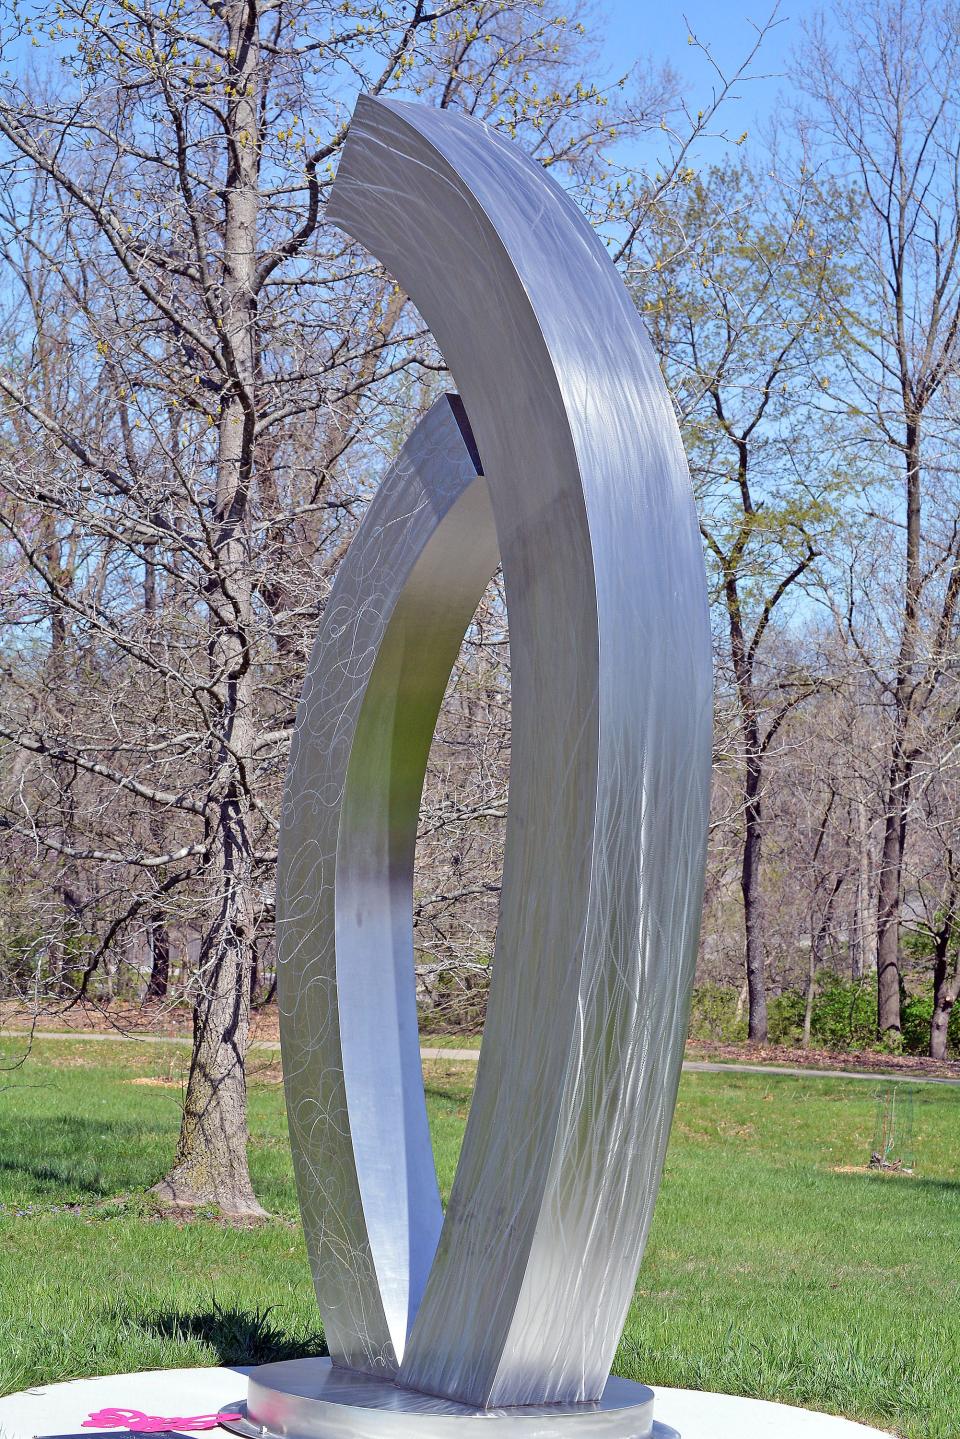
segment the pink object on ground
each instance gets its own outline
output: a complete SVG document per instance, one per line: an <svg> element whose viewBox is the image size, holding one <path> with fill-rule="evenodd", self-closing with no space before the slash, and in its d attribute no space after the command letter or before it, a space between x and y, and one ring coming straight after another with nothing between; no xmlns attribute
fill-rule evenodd
<svg viewBox="0 0 960 1439"><path fill-rule="evenodd" d="M212 1414L187 1417L179 1416L173 1417L151 1416L140 1411L115 1408L104 1408L90 1414L80 1427L93 1428L125 1429L140 1433L153 1433L172 1430L196 1431L217 1428L219 1421L218 1415ZM223 1419L241 1419L240 1413L223 1413Z"/></svg>

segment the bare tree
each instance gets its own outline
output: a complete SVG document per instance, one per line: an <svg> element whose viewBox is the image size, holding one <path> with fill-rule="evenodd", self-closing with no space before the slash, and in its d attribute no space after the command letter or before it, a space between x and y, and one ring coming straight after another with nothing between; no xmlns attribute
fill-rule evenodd
<svg viewBox="0 0 960 1439"><path fill-rule="evenodd" d="M430 754L418 834L414 909L418 983L422 1004L431 1025L448 1030L475 1030L485 1017L501 884L511 740L510 666L505 603L500 576L496 577L483 600L451 677Z"/></svg>
<svg viewBox="0 0 960 1439"><path fill-rule="evenodd" d="M937 451L944 441L948 392L960 357L960 9L949 0L867 0L867 4L840 4L812 27L799 78L813 104L807 130L826 170L854 187L858 201L851 213L846 242L859 282L833 291L828 308L850 343L845 353L843 403L862 421L860 463L864 484L873 476L894 510L887 518L901 531L895 631L887 653L876 653L851 599L850 622L864 661L867 655L890 716L876 922L879 1029L895 1043L900 1033L900 942L903 866L908 837L917 720L938 685L955 628L960 579L960 530L954 508L946 551L931 550L924 514L937 490Z"/></svg>
<svg viewBox="0 0 960 1439"><path fill-rule="evenodd" d="M767 659L773 622L812 576L822 535L832 520L830 479L813 463L804 395L815 384L822 337L820 319L831 250L808 216L808 190L770 194L744 166L727 166L691 183L684 202L636 282L641 303L677 404L698 498L703 534L726 638L726 662L737 707L742 826L739 864L751 1041L767 1037L762 861L766 764L786 717L818 683L803 667L782 668Z"/></svg>
<svg viewBox="0 0 960 1439"><path fill-rule="evenodd" d="M577 14L551 16L537 0L349 0L228 0L222 4L65 0L25 22L8 12L0 48L32 38L63 66L56 85L13 74L0 83L5 198L0 239L5 270L2 361L4 526L7 548L42 612L44 643L19 648L0 714L0 735L28 764L13 788L9 761L5 805L10 843L34 848L61 885L60 910L79 905L71 991L82 993L135 924L152 933L156 989L162 986L164 932L200 939L188 982L193 1004L193 1054L175 1165L159 1190L169 1201L257 1213L246 1156L245 1056L255 955L270 927L279 784L306 654L332 573L376 473L438 381L439 359L403 296L373 263L323 227L323 206L356 91L405 93L459 108L504 129L586 193L602 183L603 153L615 134L657 124L669 100L670 76L644 73L607 93L586 81L593 45ZM72 873L96 877L96 895L79 892ZM61 930L51 909L46 950Z"/></svg>
<svg viewBox="0 0 960 1439"><path fill-rule="evenodd" d="M933 988L929 1040L929 1056L942 1061L947 1055L951 1017L960 993L960 754L956 721L960 715L960 699L954 674L947 682L941 704L930 708L920 733L914 782L915 797L912 807L911 841L905 857L905 873L913 910L905 949L926 979L932 969Z"/></svg>

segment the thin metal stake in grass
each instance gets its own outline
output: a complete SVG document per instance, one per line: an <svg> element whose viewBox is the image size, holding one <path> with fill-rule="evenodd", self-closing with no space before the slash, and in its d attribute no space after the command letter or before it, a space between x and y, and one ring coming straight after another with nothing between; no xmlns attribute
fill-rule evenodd
<svg viewBox="0 0 960 1439"><path fill-rule="evenodd" d="M875 1091L877 1103L874 1136L870 1160L870 1167L888 1171L893 1170L912 1174L914 1165L913 1127L913 1109L914 1087L900 1082L893 1082L882 1086Z"/></svg>

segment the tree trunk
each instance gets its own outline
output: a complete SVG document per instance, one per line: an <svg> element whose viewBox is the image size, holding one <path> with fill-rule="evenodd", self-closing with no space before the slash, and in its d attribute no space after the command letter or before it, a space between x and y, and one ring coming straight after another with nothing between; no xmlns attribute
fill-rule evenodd
<svg viewBox="0 0 960 1439"><path fill-rule="evenodd" d="M809 1049L811 1040L813 1007L815 994L817 966L817 958L815 946L811 942L807 979L802 1041L802 1048Z"/></svg>
<svg viewBox="0 0 960 1439"><path fill-rule="evenodd" d="M901 1030L900 993L900 960L899 951L903 852L906 824L906 779L899 757L895 755L888 779L883 845L878 886L877 927L878 1030L881 1037L899 1037Z"/></svg>
<svg viewBox="0 0 960 1439"><path fill-rule="evenodd" d="M229 373L221 397L216 501L214 509L216 573L209 583L211 682L219 706L211 737L211 817L208 821L209 857L203 874L216 906L202 943L193 1018L193 1050L175 1167L156 1192L176 1204L216 1203L226 1212L243 1215L264 1214L254 1197L248 1169L245 1061L249 1041L250 983L255 941L253 857L250 831L251 801L248 776L254 750L253 714L254 694L250 646L253 618L247 506L253 470L256 411L257 303L256 292L259 152L259 7L255 0L232 0L224 12L228 24L230 63L226 74L228 163L224 196L224 250L220 310Z"/></svg>
<svg viewBox="0 0 960 1439"><path fill-rule="evenodd" d="M895 712L888 773L883 844L878 887L877 932L878 1028L880 1037L898 1041L901 1033L899 948L902 899L902 870L906 843L912 762L908 750L908 736L913 706L920 609L921 443L919 415L911 408L910 390L904 369L903 395L906 418L904 452L906 468L906 544L903 618L894 692Z"/></svg>
<svg viewBox="0 0 960 1439"><path fill-rule="evenodd" d="M818 924L812 927L807 979L803 1033L803 1048L809 1048L811 1040L813 1008L816 990L816 976L823 963L826 947L826 939L830 923L832 904L832 899Z"/></svg>
<svg viewBox="0 0 960 1439"><path fill-rule="evenodd" d="M251 1009L255 1008L257 997L262 981L262 963L260 943L258 939L253 946L249 980L249 997Z"/></svg>
<svg viewBox="0 0 960 1439"><path fill-rule="evenodd" d="M850 949L851 977L855 983L859 982L867 971L876 968L877 959L875 927L871 910L872 861L867 803L861 793L856 799L858 868Z"/></svg>
<svg viewBox="0 0 960 1439"><path fill-rule="evenodd" d="M749 1001L748 1035L750 1042L763 1043L767 1040L768 1027L764 972L765 958L760 870L762 850L762 802L761 797L762 769L759 753L748 754L744 795L745 801L745 828L741 878L744 913L746 969Z"/></svg>
<svg viewBox="0 0 960 1439"><path fill-rule="evenodd" d="M61 862L56 886L60 900L60 917L52 935L48 950L52 990L61 998L70 998L77 992L73 974L83 965L85 956L80 951L83 907L80 897L80 877L77 862L65 857ZM77 810L75 792L78 777L75 768L68 763L53 761L52 769L58 791L59 841L65 849L76 845L75 823ZM65 689L67 624L63 606L55 605L50 621L50 648L46 667L48 692L57 695ZM41 521L41 537L48 569L59 584L68 588L71 578L68 567L62 563L61 546L52 517L45 515Z"/></svg>
<svg viewBox="0 0 960 1439"><path fill-rule="evenodd" d="M149 1000L161 1000L167 997L169 985L169 966L170 952L169 935L163 913L159 912L151 917L148 928L151 957L151 970L145 997Z"/></svg>
<svg viewBox="0 0 960 1439"><path fill-rule="evenodd" d="M948 982L945 966L942 980L935 979L935 998L932 1018L929 1053L932 1059L942 1060L947 1057L948 1031L952 1008L960 992L960 962L958 962L952 981Z"/></svg>
<svg viewBox="0 0 960 1439"><path fill-rule="evenodd" d="M244 923L249 914L249 890L242 883L234 886L221 868L221 904L217 922L210 926L201 953L201 989L193 1008L193 1051L174 1170L153 1190L164 1202L189 1207L213 1203L230 1215L264 1215L254 1195L248 1169L245 1062L249 1027L249 933L244 934ZM227 844L228 863L233 861Z"/></svg>
<svg viewBox="0 0 960 1439"><path fill-rule="evenodd" d="M827 943L831 930L833 915L837 897L843 885L843 874L835 877L833 885L818 923L811 925L811 940L803 1031L803 1048L809 1048L811 1040L813 1007L816 989L816 976L824 964L827 952ZM821 840L825 832L827 818L831 806L828 806L821 831Z"/></svg>
<svg viewBox="0 0 960 1439"><path fill-rule="evenodd" d="M147 1001L165 999L168 993L170 974L170 941L163 911L158 910L149 916L147 932L150 951L151 970L144 997ZM146 644L152 647L156 640L156 622L158 610L158 595L156 545L151 543L144 548L143 604L146 630ZM149 831L152 843L161 853L164 846L164 828L157 811L151 808L149 819ZM155 523L158 517L152 516Z"/></svg>
<svg viewBox="0 0 960 1439"><path fill-rule="evenodd" d="M947 1057L948 1031L952 1008L960 994L960 949L952 957L952 970L950 963L950 943L953 936L955 920L951 911L936 938L934 972L934 1004L931 1025L929 1053L931 1058L941 1060Z"/></svg>

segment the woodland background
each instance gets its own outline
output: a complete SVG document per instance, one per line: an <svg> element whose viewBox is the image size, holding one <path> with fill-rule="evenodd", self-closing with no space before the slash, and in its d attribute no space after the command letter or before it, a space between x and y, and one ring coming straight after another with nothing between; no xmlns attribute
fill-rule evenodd
<svg viewBox="0 0 960 1439"><path fill-rule="evenodd" d="M782 104L761 135L739 130L736 99L762 69L774 11L735 71L722 71L699 36L683 35L715 67L708 91L687 96L669 65L626 55L617 74L600 62L601 11L534 0L3 0L0 44L0 996L37 1019L82 1001L191 1005L195 1046L168 1198L256 1208L247 1172L244 1062L252 1007L272 999L274 860L282 775L305 664L336 568L382 472L419 415L451 381L416 312L371 259L323 222L324 202L358 90L462 109L510 135L567 186L601 231L646 322L676 405L697 497L711 588L716 679L713 810L694 1035L960 1055L960 475L960 5L932 0L868 0L799 22ZM495 579L466 638L443 705L423 801L415 887L418 981L425 1028L470 1031L482 1026L495 934L510 750L510 644L501 589Z"/></svg>

